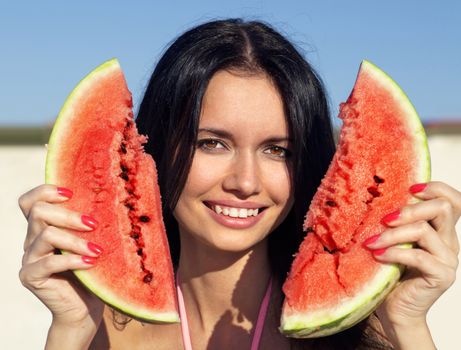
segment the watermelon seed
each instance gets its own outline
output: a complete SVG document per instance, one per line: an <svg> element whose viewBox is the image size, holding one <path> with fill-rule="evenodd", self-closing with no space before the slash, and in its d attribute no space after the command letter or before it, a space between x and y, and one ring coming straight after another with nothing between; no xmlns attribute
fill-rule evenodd
<svg viewBox="0 0 461 350"><path fill-rule="evenodd" d="M381 194L378 190L378 188L374 186L371 186L367 188L367 191L375 198L381 196Z"/></svg>
<svg viewBox="0 0 461 350"><path fill-rule="evenodd" d="M130 225L132 226L132 232L136 233L140 233L140 227L136 225L132 225L134 224Z"/></svg>
<svg viewBox="0 0 461 350"><path fill-rule="evenodd" d="M314 231L313 227L307 227L306 230L307 233L314 232Z"/></svg>
<svg viewBox="0 0 461 350"><path fill-rule="evenodd" d="M141 222L145 222L146 223L150 221L150 217L145 215L140 216L139 218Z"/></svg>
<svg viewBox="0 0 461 350"><path fill-rule="evenodd" d="M327 205L331 207L336 207L337 205L337 203L335 201L331 200L327 200L326 202L326 206Z"/></svg>
<svg viewBox="0 0 461 350"><path fill-rule="evenodd" d="M153 274L151 272L147 273L144 277L143 280L145 283L149 283L151 282L153 278Z"/></svg>
<svg viewBox="0 0 461 350"><path fill-rule="evenodd" d="M375 182L378 184L384 183L384 179L383 179L376 175L373 176Z"/></svg>
<svg viewBox="0 0 461 350"><path fill-rule="evenodd" d="M127 173L129 170L127 166L123 163L120 163L120 167L122 171L122 172Z"/></svg>
<svg viewBox="0 0 461 350"><path fill-rule="evenodd" d="M128 210L128 217L131 222L131 231L129 234L132 239L134 239L136 247L136 253L140 258L140 269L143 276L142 278L145 283L149 283L153 280L153 276L152 272L145 268L144 262L146 259L146 255L143 250L145 246L143 240L141 229L138 222L150 222L150 216L144 215L139 216L135 213L136 209L136 205L135 201L140 198L135 192L136 188L134 179L130 178L130 169L129 164L131 164L129 160L127 161L126 156L122 155L128 153L129 143L132 138L131 130L134 126L134 122L130 120L127 120L125 128L123 132L123 139L120 144L119 153L121 157L120 166L121 172L119 175L122 179L126 181L124 188L128 196L122 203Z"/></svg>

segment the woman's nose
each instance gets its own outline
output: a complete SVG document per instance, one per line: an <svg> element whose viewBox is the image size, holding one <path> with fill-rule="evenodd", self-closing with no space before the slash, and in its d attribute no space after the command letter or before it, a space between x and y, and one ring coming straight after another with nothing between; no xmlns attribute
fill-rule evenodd
<svg viewBox="0 0 461 350"><path fill-rule="evenodd" d="M229 171L223 182L223 186L224 190L233 192L237 196L244 198L257 194L261 191L261 186L260 171L255 154L247 153L240 154L233 159L230 165Z"/></svg>

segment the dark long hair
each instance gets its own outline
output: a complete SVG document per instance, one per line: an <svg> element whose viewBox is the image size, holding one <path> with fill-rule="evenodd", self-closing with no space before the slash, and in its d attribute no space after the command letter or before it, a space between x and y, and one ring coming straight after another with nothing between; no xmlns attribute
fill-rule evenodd
<svg viewBox="0 0 461 350"><path fill-rule="evenodd" d="M291 264L292 258L304 236L302 229L302 221L314 193L326 171L335 149L327 99L322 82L310 65L290 42L267 24L257 21L246 22L240 19L228 19L209 22L198 26L179 36L168 48L159 61L152 75L139 108L136 122L140 133L149 136L145 148L154 158L157 164L163 204L163 211L173 262L176 266L179 258L179 234L173 212L186 181L194 153L203 96L210 80L216 72L223 70L239 71L248 74L264 74L272 80L282 98L293 147L292 170L291 174L295 201L292 209L285 220L268 238L269 256L272 270L281 280L285 278Z"/></svg>

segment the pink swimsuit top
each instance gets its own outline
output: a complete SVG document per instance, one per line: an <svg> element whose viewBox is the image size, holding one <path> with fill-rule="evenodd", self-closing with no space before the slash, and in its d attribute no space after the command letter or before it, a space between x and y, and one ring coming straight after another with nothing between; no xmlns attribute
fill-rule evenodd
<svg viewBox="0 0 461 350"><path fill-rule="evenodd" d="M255 331L252 339L251 350L257 350L259 346L267 312L269 304L271 293L272 283L272 279L270 279L265 295L261 303L258 315ZM185 350L192 350L191 340L186 311L184 301L183 295L180 287L178 273L176 277L179 310L181 325L182 337Z"/></svg>

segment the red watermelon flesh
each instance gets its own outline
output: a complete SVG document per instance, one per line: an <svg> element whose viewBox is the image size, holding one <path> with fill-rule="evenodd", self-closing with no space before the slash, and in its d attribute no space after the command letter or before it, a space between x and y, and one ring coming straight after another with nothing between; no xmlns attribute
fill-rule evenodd
<svg viewBox="0 0 461 350"><path fill-rule="evenodd" d="M429 181L430 163L425 134L415 110L403 92L393 80L370 62L363 61L353 90L346 103L341 104L339 116L343 121L337 150L328 170L310 205L304 225L307 234L292 265L291 271L283 287L286 298L283 310L281 331L288 335L296 337L311 337L328 335L350 327L368 315L383 299L396 283L400 275L399 266L379 264L373 257L370 251L362 246L363 241L370 236L381 233L385 228L380 221L384 215L400 208L413 200L408 188L415 183Z"/></svg>
<svg viewBox="0 0 461 350"><path fill-rule="evenodd" d="M97 228L90 232L73 232L78 236L102 246L104 250L94 267L88 270L74 271L78 278L92 291L107 303L131 316L148 321L177 322L178 318L172 265L162 216L160 195L155 164L151 156L145 153L142 146L146 138L138 134L133 119L131 96L118 62L114 59L101 65L80 82L67 99L58 117L49 142L46 166L46 182L72 189L74 196L64 205L68 208L89 215L98 221Z"/></svg>

